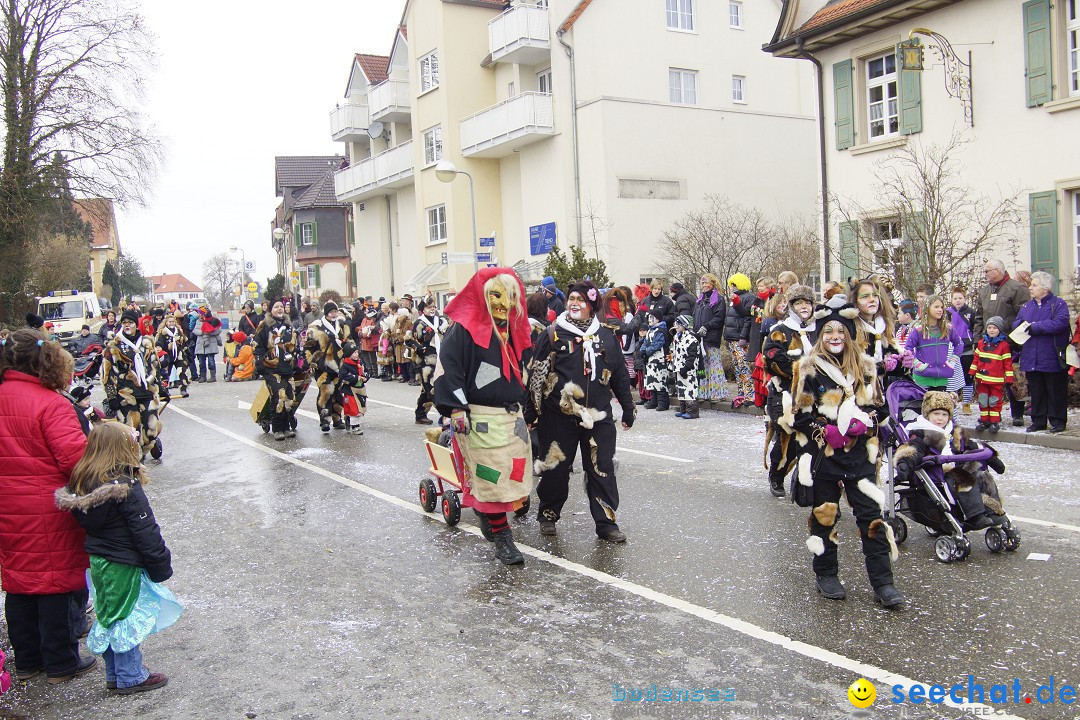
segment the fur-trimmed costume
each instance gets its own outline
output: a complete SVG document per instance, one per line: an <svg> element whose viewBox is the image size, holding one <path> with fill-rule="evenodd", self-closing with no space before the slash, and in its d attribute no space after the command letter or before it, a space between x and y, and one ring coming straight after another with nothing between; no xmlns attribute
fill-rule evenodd
<svg viewBox="0 0 1080 720"><path fill-rule="evenodd" d="M316 403L321 429L325 432L329 430L331 422L337 427L343 427L342 412L343 397L340 388L339 371L342 360L342 345L349 337L349 327L339 318L332 322L324 316L309 326L304 344L305 357L318 388Z"/></svg>
<svg viewBox="0 0 1080 720"><path fill-rule="evenodd" d="M771 483L782 490L785 477L793 471L798 460L797 446L792 442L794 415L791 395L794 364L810 354L818 334L817 321L813 316L805 323L789 309L789 316L772 327L764 340L762 352L765 368L770 375L766 405L768 420L765 447L772 445L768 455L768 469Z"/></svg>
<svg viewBox="0 0 1080 720"><path fill-rule="evenodd" d="M105 344L101 374L105 393L111 408L116 411L118 419L139 432L140 445L144 454L153 448L161 430L159 414L161 398L158 353L152 337L136 334L134 338L127 336L121 329Z"/></svg>
<svg viewBox="0 0 1080 720"><path fill-rule="evenodd" d="M538 515L541 521L557 522L568 495L570 469L580 447L590 510L599 536L618 529L616 515L619 499L614 466L616 427L610 415L613 395L622 407L622 422L632 425L636 416L630 382L620 344L613 333L595 318L584 328L576 326L565 311L537 340L530 369L527 420L538 422L539 454L535 462L537 474L543 475L536 490L540 501Z"/></svg>
<svg viewBox="0 0 1080 720"><path fill-rule="evenodd" d="M296 406L294 389L292 381L296 370L296 342L293 328L286 315L280 321L268 313L260 324L254 336L255 368L264 381L269 395L269 402L274 404L271 419L271 430L276 433L292 431Z"/></svg>
<svg viewBox="0 0 1080 720"><path fill-rule="evenodd" d="M433 377L436 367L442 335L446 330L446 320L438 315L430 317L422 313L412 326L412 338L408 341L411 347L415 371L414 376L420 380L421 388L415 411L416 419L426 418L428 413L434 402Z"/></svg>
<svg viewBox="0 0 1080 720"><path fill-rule="evenodd" d="M163 322L159 328L156 340L156 345L159 358L161 385L163 398L168 399L170 395L168 390L169 380L175 368L177 374L176 388L180 391L181 396L187 397L189 380L186 347L187 339L178 321L171 329Z"/></svg>
<svg viewBox="0 0 1080 720"><path fill-rule="evenodd" d="M891 528L883 521L885 496L877 481L880 458L877 425L885 413L875 361L860 352L863 385L859 391L852 391L854 378L844 378L830 357L811 353L794 364L793 382L794 435L805 452L799 460L799 483L813 486L814 506L809 521L810 534L805 544L813 555L813 568L818 577L836 577L838 569L837 546L837 522L840 516L840 496L845 494L854 514L871 585L876 588L893 584L891 558L896 552ZM847 440L844 446L836 449L825 438L836 431ZM848 420L865 425L864 433L850 434Z"/></svg>

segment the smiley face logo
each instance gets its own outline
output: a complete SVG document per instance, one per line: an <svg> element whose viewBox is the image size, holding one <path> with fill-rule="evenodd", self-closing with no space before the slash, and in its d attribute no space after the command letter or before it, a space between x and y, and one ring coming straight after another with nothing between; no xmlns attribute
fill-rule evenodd
<svg viewBox="0 0 1080 720"><path fill-rule="evenodd" d="M849 700L854 707L862 709L866 708L872 705L876 698L876 689L874 685L864 678L860 678L849 686L848 691L848 696Z"/></svg>

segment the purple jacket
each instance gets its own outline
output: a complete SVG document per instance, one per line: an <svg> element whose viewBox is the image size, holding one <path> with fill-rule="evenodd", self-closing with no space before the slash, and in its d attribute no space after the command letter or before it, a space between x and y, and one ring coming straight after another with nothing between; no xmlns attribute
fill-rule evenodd
<svg viewBox="0 0 1080 720"><path fill-rule="evenodd" d="M1021 346L1019 362L1021 370L1027 372L1064 372L1059 362L1059 351L1068 344L1070 336L1070 315L1067 302L1049 292L1041 301L1032 299L1022 306L1014 322L1014 328L1026 321L1031 324L1026 331L1031 335L1029 340Z"/></svg>
<svg viewBox="0 0 1080 720"><path fill-rule="evenodd" d="M934 338L922 335L922 327L916 324L909 333L905 346L905 350L911 350L914 354L916 362L927 363L928 367L924 370L915 372L922 377L939 379L953 377L954 370L946 365L950 344L957 359L953 362L960 363L960 357L963 353L964 345L963 341L954 329L950 328L948 336L943 338Z"/></svg>

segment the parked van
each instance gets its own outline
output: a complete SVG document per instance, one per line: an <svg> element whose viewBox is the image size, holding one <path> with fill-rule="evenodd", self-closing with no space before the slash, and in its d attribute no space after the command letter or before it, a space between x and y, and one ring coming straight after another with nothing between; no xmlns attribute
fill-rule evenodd
<svg viewBox="0 0 1080 720"><path fill-rule="evenodd" d="M83 324L90 325L92 332L98 332L105 321L100 318L101 312L98 300L92 293L81 293L75 290L69 291L50 291L46 296L39 298L37 314L53 325L52 331L59 342L66 347L70 344L75 336L79 334Z"/></svg>

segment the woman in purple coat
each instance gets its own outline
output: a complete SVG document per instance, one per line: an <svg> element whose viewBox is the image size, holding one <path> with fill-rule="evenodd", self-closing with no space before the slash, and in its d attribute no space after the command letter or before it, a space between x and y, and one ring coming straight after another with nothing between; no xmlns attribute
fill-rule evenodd
<svg viewBox="0 0 1080 720"><path fill-rule="evenodd" d="M1031 432L1046 430L1048 418L1051 434L1066 430L1067 383L1068 377L1062 355L1070 336L1070 315L1067 302L1051 293L1055 278L1047 272L1038 271L1033 273L1030 289L1031 298L1020 310L1014 322L1014 329L1023 326L1030 337L1021 347L1019 361L1020 367L1028 376L1032 422L1026 431Z"/></svg>

